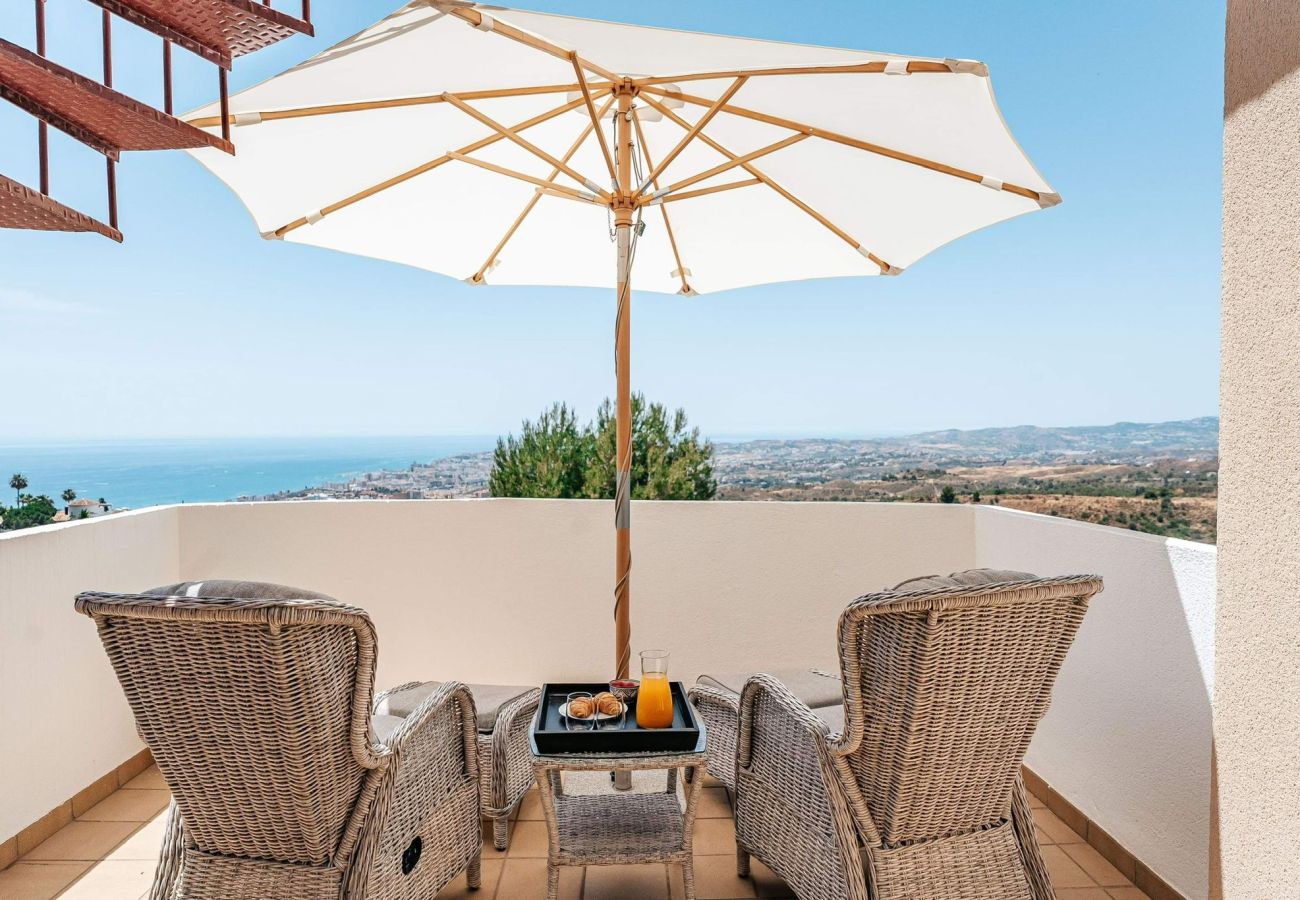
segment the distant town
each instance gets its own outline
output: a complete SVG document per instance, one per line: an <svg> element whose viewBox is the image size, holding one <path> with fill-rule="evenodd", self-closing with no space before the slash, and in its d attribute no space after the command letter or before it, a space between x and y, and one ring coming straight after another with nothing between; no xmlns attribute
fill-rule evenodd
<svg viewBox="0 0 1300 900"><path fill-rule="evenodd" d="M1213 542L1216 536L1218 445L1218 418L1207 417L1166 423L1056 428L1026 427L943 431L868 440L825 439L763 440L716 444L714 461L720 500L844 501L989 503L1164 535ZM487 497L493 453L482 452L411 464L403 469L363 473L345 481L238 500L402 499Z"/></svg>

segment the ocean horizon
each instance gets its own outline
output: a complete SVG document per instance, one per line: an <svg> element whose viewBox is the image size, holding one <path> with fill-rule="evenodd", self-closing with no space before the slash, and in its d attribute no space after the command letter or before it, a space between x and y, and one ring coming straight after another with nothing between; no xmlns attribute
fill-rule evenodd
<svg viewBox="0 0 1300 900"><path fill-rule="evenodd" d="M20 471L30 483L25 493L49 495L60 506L60 494L70 487L81 497L106 499L113 507L137 508L174 503L225 501L244 496L259 496L335 482L369 471L405 468L411 464L493 449L496 435L444 436L178 439L63 441L29 441L0 443L0 491L8 490L9 476ZM11 491L2 505L14 503Z"/></svg>

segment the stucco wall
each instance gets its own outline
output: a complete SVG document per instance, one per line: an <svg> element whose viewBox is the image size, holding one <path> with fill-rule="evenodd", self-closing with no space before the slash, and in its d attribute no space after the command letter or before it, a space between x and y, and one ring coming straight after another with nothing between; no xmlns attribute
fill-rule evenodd
<svg viewBox="0 0 1300 900"><path fill-rule="evenodd" d="M606 502L490 500L476 501L278 503L186 506L180 511L183 537L180 568L185 578L244 577L308 586L365 607L376 623L380 644L378 677L381 685L428 678L523 683L605 675L612 667L613 508ZM915 574L958 569L975 564L971 508L912 505L704 503L636 503L634 510L632 606L634 652L651 647L671 648L673 676L689 681L704 670L724 671L806 662L835 666L834 621L848 600Z"/></svg>
<svg viewBox="0 0 1300 900"><path fill-rule="evenodd" d="M1227 16L1221 416L1220 573L1218 615L1218 663L1214 701L1223 897L1237 899L1295 897L1300 890L1300 645L1300 347L1300 5L1290 0L1229 0Z"/></svg>
<svg viewBox="0 0 1300 900"><path fill-rule="evenodd" d="M1072 650L1028 761L1040 775L1189 897L1203 900L1208 802L1208 678L1212 669L1214 548L1008 510L933 504L746 503L635 503L633 649L661 646L673 651L673 676L690 682L697 673L812 663L835 667L835 620L849 599L909 577L984 565L1046 573L1099 572L1108 581ZM127 708L89 621L72 613L72 596L81 589L135 590L180 579L235 577L284 582L321 590L368 609L379 632L379 686L430 678L524 683L601 676L611 669L612 510L607 502L488 500L186 505L0 537L0 742L0 841L131 756L138 747Z"/></svg>
<svg viewBox="0 0 1300 900"><path fill-rule="evenodd" d="M1060 675L1048 714L1042 719L1026 761L1031 768L1185 897L1202 900L1208 896L1207 866L1212 728L1210 697L1214 675L1215 547L999 508L984 507L977 517L977 557L981 566L1027 570L1040 574L1091 573L1104 577L1105 591L1094 599Z"/></svg>
<svg viewBox="0 0 1300 900"><path fill-rule="evenodd" d="M7 839L130 758L142 748L128 706L90 620L73 611L73 597L82 590L136 590L177 580L179 555L176 508L162 508L0 535L0 841Z"/></svg>

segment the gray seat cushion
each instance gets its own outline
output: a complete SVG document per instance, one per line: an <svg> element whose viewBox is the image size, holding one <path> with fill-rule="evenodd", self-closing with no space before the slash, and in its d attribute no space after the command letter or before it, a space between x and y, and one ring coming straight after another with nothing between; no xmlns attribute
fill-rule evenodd
<svg viewBox="0 0 1300 900"><path fill-rule="evenodd" d="M927 591L966 587L975 587L993 584L1034 580L1040 577L1031 573L1009 570L978 568L951 573L947 576L930 575L908 579L886 590L904 592Z"/></svg>
<svg viewBox="0 0 1300 900"><path fill-rule="evenodd" d="M466 684L474 698L479 733L491 733L494 729L499 711L511 701L534 688L525 686L486 685ZM376 710L377 714L406 718L429 696L440 686L443 682L426 682L410 688L392 693L383 699Z"/></svg>
<svg viewBox="0 0 1300 900"><path fill-rule="evenodd" d="M836 705L843 703L842 686L839 677L823 671L809 668L766 670L780 681L801 701L812 708ZM752 672L702 675L696 680L698 684L726 690L739 695L748 679L762 670L756 670Z"/></svg>
<svg viewBox="0 0 1300 900"><path fill-rule="evenodd" d="M301 588L271 583L239 580L209 580L205 581L191 581L162 586L144 592L149 595L200 598L257 599L266 600L334 600L334 598L322 593Z"/></svg>
<svg viewBox="0 0 1300 900"><path fill-rule="evenodd" d="M838 734L843 732L845 723L845 707L840 704L838 705L815 708L811 711L827 725L832 734Z"/></svg>
<svg viewBox="0 0 1300 900"><path fill-rule="evenodd" d="M372 728L376 737L380 743L387 745L392 735L403 722L403 718L391 715L374 715L372 719Z"/></svg>

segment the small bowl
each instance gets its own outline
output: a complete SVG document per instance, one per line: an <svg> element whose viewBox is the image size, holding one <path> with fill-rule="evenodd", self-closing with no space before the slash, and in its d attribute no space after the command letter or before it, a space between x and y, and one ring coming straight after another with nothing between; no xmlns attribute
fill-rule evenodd
<svg viewBox="0 0 1300 900"><path fill-rule="evenodd" d="M632 706L635 700L639 687L639 682L631 679L610 680L609 685L609 691L628 707Z"/></svg>

